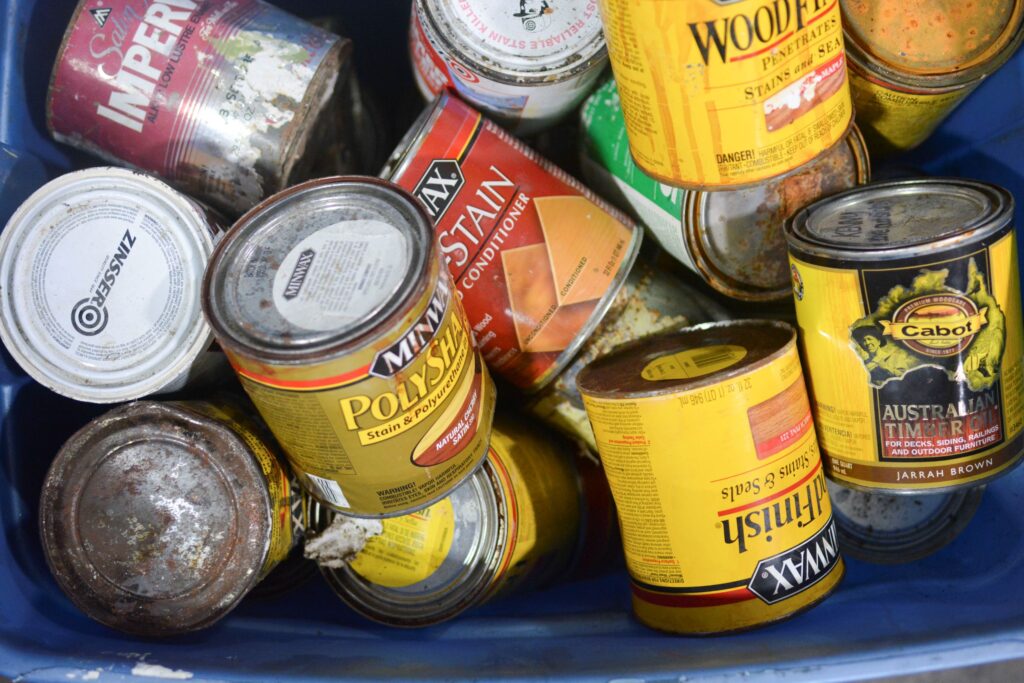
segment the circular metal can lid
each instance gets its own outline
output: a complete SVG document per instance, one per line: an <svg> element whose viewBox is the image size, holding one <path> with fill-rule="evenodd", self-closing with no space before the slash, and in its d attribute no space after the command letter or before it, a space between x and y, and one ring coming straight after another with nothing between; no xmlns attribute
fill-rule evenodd
<svg viewBox="0 0 1024 683"><path fill-rule="evenodd" d="M57 582L76 605L89 616L110 627L141 635L165 635L201 629L227 614L257 581L270 546L271 499L257 462L239 436L226 426L176 404L139 402L117 408L89 423L66 441L47 474L40 499L40 531L46 559Z"/></svg>
<svg viewBox="0 0 1024 683"><path fill-rule="evenodd" d="M203 284L203 306L219 341L228 348L274 357L294 358L339 349L383 326L386 320L405 309L426 286L431 256L436 253L432 225L414 198L394 184L374 178L352 176L311 180L272 196L240 219L216 248Z"/></svg>
<svg viewBox="0 0 1024 683"><path fill-rule="evenodd" d="M1007 227L1012 219L1014 206L1013 196L1001 187L976 181L951 178L928 178L890 181L870 184L821 200L798 212L787 225L787 236L791 250L819 256L869 260L881 258L898 258L918 254L922 245L933 247L985 238Z"/></svg>
<svg viewBox="0 0 1024 683"><path fill-rule="evenodd" d="M473 70L521 85L534 81L540 83L558 81L607 59L607 51L597 4L591 0L523 0L517 2L452 2L448 0L417 0L416 11L426 19L438 39L445 43L454 58L464 61Z"/></svg>
<svg viewBox="0 0 1024 683"><path fill-rule="evenodd" d="M107 166L67 174L48 183L31 195L12 216L0 239L0 336L15 359L38 382L63 395L80 400L100 403L130 400L154 393L175 382L210 345L213 338L200 310L199 285L213 246L213 230L202 208L161 181L137 172Z"/></svg>
<svg viewBox="0 0 1024 683"><path fill-rule="evenodd" d="M864 561L885 564L910 562L934 553L951 542L967 526L980 505L985 487L982 485L945 493L911 494L891 494L851 489L829 480L828 487L843 553Z"/></svg>
<svg viewBox="0 0 1024 683"><path fill-rule="evenodd" d="M582 370L577 379L578 390L585 396L632 399L659 396L697 389L748 373L781 356L796 340L796 330L786 323L766 320L738 320L702 324L632 342L593 362Z"/></svg>
<svg viewBox="0 0 1024 683"><path fill-rule="evenodd" d="M321 572L334 591L353 609L368 619L391 626L422 627L448 620L476 604L490 586L496 571L497 554L508 528L499 523L497 511L503 502L489 481L488 471L492 467L488 459L481 468L445 498L422 511L405 516L383 520L383 535L373 537L353 561L336 568L321 566ZM315 525L319 531L329 525L334 516L321 507ZM405 544L409 533L423 543L414 547ZM400 548L390 549L396 543Z"/></svg>

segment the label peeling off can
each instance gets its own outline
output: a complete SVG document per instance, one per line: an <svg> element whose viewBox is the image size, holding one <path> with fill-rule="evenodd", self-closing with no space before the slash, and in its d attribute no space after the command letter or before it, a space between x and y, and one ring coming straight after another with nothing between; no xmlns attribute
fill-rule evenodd
<svg viewBox="0 0 1024 683"><path fill-rule="evenodd" d="M460 96L494 120L521 135L539 132L572 111L593 87L607 64L608 59L596 0L532 0L519 2L457 3L444 0L414 0L409 39L415 81L425 99L432 100L447 88L454 89Z"/></svg>
<svg viewBox="0 0 1024 683"><path fill-rule="evenodd" d="M838 0L676 0L653 2L630 0L600 0L600 6L611 63L622 99L631 152L637 164L649 175L665 183L690 189L721 189L757 183L793 170L838 143L850 128L852 113Z"/></svg>
<svg viewBox="0 0 1024 683"><path fill-rule="evenodd" d="M110 627L139 635L164 636L206 628L232 610L251 588L285 558L298 540L293 515L290 479L268 434L232 399L215 398L210 401L171 403L139 402L117 408L87 424L65 443L46 476L40 500L40 533L47 562L60 587L85 614Z"/></svg>
<svg viewBox="0 0 1024 683"><path fill-rule="evenodd" d="M413 193L431 216L443 254L486 363L519 389L534 390L552 380L568 364L609 309L638 252L642 233L633 223L558 168L550 164L458 99L445 94L421 116L401 143L382 174Z"/></svg>
<svg viewBox="0 0 1024 683"><path fill-rule="evenodd" d="M338 177L306 182L272 197L242 217L216 249L204 280L203 306L215 334L252 400L281 444L297 477L322 503L357 517L407 514L442 498L471 473L485 457L495 400L495 388L475 346L463 309L442 261L429 219L413 198L396 186L374 178Z"/></svg>
<svg viewBox="0 0 1024 683"><path fill-rule="evenodd" d="M85 402L112 403L179 389L222 362L219 353L209 352L213 336L201 312L199 284L220 229L213 214L159 180L135 171L101 167L66 174L44 185L19 207L0 236L0 337L19 365L40 383L58 393Z"/></svg>
<svg viewBox="0 0 1024 683"><path fill-rule="evenodd" d="M798 212L788 227L794 295L823 454L830 477L848 486L914 492L972 485L993 478L1019 462L1024 451L1024 345L1016 239L1012 221L1014 200L1005 189L983 183L958 179L918 179L880 183L837 195Z"/></svg>
<svg viewBox="0 0 1024 683"><path fill-rule="evenodd" d="M110 0L97 9L87 0L81 0L73 15L54 66L47 105L47 123L55 139L94 153L106 160L158 174L183 191L237 216L266 196L302 178L324 140L333 112L335 92L347 76L351 44L260 0L234 0L230 2Z"/></svg>
<svg viewBox="0 0 1024 683"><path fill-rule="evenodd" d="M751 628L784 618L817 603L835 589L844 571L797 348L795 330L787 324L762 321L738 321L701 325L629 344L585 367L577 379L619 515L636 617L650 627L675 633L710 634Z"/></svg>

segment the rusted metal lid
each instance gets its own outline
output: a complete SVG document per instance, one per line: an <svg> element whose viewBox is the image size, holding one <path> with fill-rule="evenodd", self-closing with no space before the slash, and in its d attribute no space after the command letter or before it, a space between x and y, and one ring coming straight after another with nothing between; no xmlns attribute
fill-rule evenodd
<svg viewBox="0 0 1024 683"><path fill-rule="evenodd" d="M783 322L760 320L740 320L718 323L709 323L651 337L619 347L616 351L593 362L580 372L576 384L583 395L607 398L642 398L698 389L750 371L779 356L791 344L795 344L796 334L794 328Z"/></svg>
<svg viewBox="0 0 1024 683"><path fill-rule="evenodd" d="M66 442L48 472L40 499L40 531L46 559L60 587L85 614L110 627L136 634L158 636L196 630L212 624L232 609L258 580L271 540L271 500L258 465L240 437L224 425L182 407L150 402L138 402L117 408L89 423Z"/></svg>

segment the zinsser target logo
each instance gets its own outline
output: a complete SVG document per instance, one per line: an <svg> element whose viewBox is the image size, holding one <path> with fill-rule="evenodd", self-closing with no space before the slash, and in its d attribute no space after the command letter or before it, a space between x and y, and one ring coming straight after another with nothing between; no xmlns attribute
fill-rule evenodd
<svg viewBox="0 0 1024 683"><path fill-rule="evenodd" d="M107 300L123 269L136 241L136 237L132 235L129 228L125 230L116 250L104 261L105 267L95 279L97 283L90 295L77 301L71 311L71 325L79 334L89 337L98 335L105 329L109 321L109 311L106 307Z"/></svg>

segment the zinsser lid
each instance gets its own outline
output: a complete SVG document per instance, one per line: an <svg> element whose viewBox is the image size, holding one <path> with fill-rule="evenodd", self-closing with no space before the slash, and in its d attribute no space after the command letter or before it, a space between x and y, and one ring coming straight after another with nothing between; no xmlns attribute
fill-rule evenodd
<svg viewBox="0 0 1024 683"><path fill-rule="evenodd" d="M224 425L178 405L142 402L116 408L88 424L66 441L47 474L40 499L40 532L47 561L60 587L85 614L111 627L136 634L165 635L194 630L208 625L226 614L258 580L271 543L271 499L258 464L240 437Z"/></svg>
<svg viewBox="0 0 1024 683"><path fill-rule="evenodd" d="M499 73L514 80L521 78L545 80L556 80L583 65L593 58L607 59L601 21L595 0L521 0L517 2L452 2L448 0L417 0L417 11L429 21L438 37L447 44L454 57L465 59L474 70Z"/></svg>
<svg viewBox="0 0 1024 683"><path fill-rule="evenodd" d="M585 396L632 399L658 396L701 388L753 370L783 353L796 339L795 329L786 323L763 320L738 320L703 324L649 337L623 346L585 367L577 378L578 389Z"/></svg>
<svg viewBox="0 0 1024 683"><path fill-rule="evenodd" d="M869 184L819 201L797 213L788 225L788 237L791 248L797 251L828 256L848 255L852 258L871 257L899 257L914 252L916 247L985 237L1007 226L1013 215L1014 199L1004 188L982 182L959 179L911 179Z"/></svg>
<svg viewBox="0 0 1024 683"><path fill-rule="evenodd" d="M432 226L414 199L398 186L377 179L352 176L311 180L273 196L242 217L219 244L206 274L203 299L209 319L222 344L241 347L244 351L296 356L344 344L370 331L416 296L417 288L423 288L434 241Z"/></svg>
<svg viewBox="0 0 1024 683"><path fill-rule="evenodd" d="M15 212L0 238L0 336L21 367L42 384L59 393L82 401L111 402L128 400L154 393L174 383L211 344L212 336L200 309L199 284L214 243L213 230L203 209L156 178L128 170L100 167L63 175L40 188Z"/></svg>

